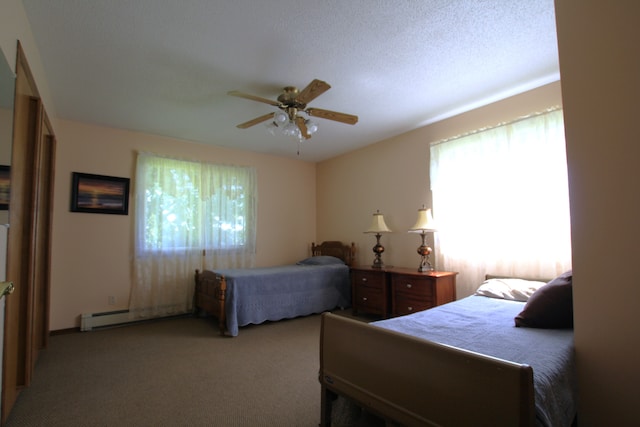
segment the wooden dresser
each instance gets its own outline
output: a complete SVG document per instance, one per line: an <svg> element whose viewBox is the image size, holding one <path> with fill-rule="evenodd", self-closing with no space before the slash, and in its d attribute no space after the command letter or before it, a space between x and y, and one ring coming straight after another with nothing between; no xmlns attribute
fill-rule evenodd
<svg viewBox="0 0 640 427"><path fill-rule="evenodd" d="M409 314L415 312L420 311L456 300L456 272L433 271L420 273L417 269L396 267L381 269L375 269L368 266L358 266L351 269L353 313L357 315L359 312L377 314L384 318Z"/></svg>
<svg viewBox="0 0 640 427"><path fill-rule="evenodd" d="M387 270L383 269L377 269L366 266L351 267L352 299L352 303L353 313L364 312L373 314L377 314L385 318L388 317L389 309L389 290Z"/></svg>
<svg viewBox="0 0 640 427"><path fill-rule="evenodd" d="M456 287L455 285L457 273L435 271L420 273L417 269L401 268L396 268L389 272L390 280L391 308L391 316L397 316L409 314L427 309L443 304L456 300Z"/></svg>

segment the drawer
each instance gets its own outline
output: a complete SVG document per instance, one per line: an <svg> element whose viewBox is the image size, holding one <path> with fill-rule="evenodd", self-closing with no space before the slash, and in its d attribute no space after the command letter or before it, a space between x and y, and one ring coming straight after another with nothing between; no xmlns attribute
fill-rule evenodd
<svg viewBox="0 0 640 427"><path fill-rule="evenodd" d="M356 288L365 287L376 288L382 290L385 285L385 275L383 272L367 271L353 271L353 286Z"/></svg>
<svg viewBox="0 0 640 427"><path fill-rule="evenodd" d="M393 315L397 316L409 314L416 312L425 310L433 307L435 305L431 299L419 299L408 297L400 294L396 296L394 303L394 310Z"/></svg>
<svg viewBox="0 0 640 427"><path fill-rule="evenodd" d="M362 286L356 286L354 289L354 299L353 303L357 308L362 309L366 308L371 309L378 311L383 309L385 302L384 294L382 289L378 289Z"/></svg>
<svg viewBox="0 0 640 427"><path fill-rule="evenodd" d="M414 296L423 299L432 299L434 294L434 280L427 277L419 277L408 275L393 275L391 281L392 293L395 295L405 294L403 295Z"/></svg>

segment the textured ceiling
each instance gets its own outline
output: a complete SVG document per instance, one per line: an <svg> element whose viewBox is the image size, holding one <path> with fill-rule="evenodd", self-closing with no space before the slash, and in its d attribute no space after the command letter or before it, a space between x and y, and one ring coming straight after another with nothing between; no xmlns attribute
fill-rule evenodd
<svg viewBox="0 0 640 427"><path fill-rule="evenodd" d="M415 128L559 79L553 0L321 0L91 0L23 0L39 48L57 114L61 118L173 137L192 141L315 161L319 161L362 147ZM234 126L274 110L270 105L225 95L232 89L274 100L288 84L302 88L315 78L328 82L333 87L308 105L358 115L360 121L353 126L317 118L319 132L300 146L286 137L269 135L262 124L243 130Z"/></svg>

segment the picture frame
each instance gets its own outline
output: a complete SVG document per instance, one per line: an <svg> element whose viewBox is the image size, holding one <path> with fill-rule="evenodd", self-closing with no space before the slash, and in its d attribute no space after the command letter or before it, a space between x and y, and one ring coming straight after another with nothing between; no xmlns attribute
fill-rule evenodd
<svg viewBox="0 0 640 427"><path fill-rule="evenodd" d="M70 211L75 212L109 214L128 215L129 191L130 179L126 178L92 174L76 172L72 172L72 178L71 201Z"/></svg>
<svg viewBox="0 0 640 427"><path fill-rule="evenodd" d="M9 209L10 195L10 166L6 165L0 165L0 211Z"/></svg>

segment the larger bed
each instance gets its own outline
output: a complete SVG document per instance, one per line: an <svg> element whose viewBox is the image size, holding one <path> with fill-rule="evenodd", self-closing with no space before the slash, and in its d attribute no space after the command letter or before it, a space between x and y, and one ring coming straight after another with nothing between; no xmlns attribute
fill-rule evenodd
<svg viewBox="0 0 640 427"><path fill-rule="evenodd" d="M311 257L301 260L295 264L265 268L231 269L196 271L195 276L196 287L195 296L195 309L214 316L219 320L220 333L231 336L238 336L239 328L243 326L319 313L339 307L345 308L350 306L351 301L349 273L349 267L353 262L355 254L355 244L348 245L335 241L328 241L318 245L311 243Z"/></svg>
<svg viewBox="0 0 640 427"><path fill-rule="evenodd" d="M428 310L396 318L368 323L332 314L322 314L320 361L320 380L322 387L321 426L328 426L341 416L336 410L346 407L341 400L346 400L385 419L407 426L571 426L576 417L576 385L574 367L573 329L569 327L554 329L515 326L515 319L531 309L526 302L500 298L497 294L486 296L480 293Z"/></svg>

